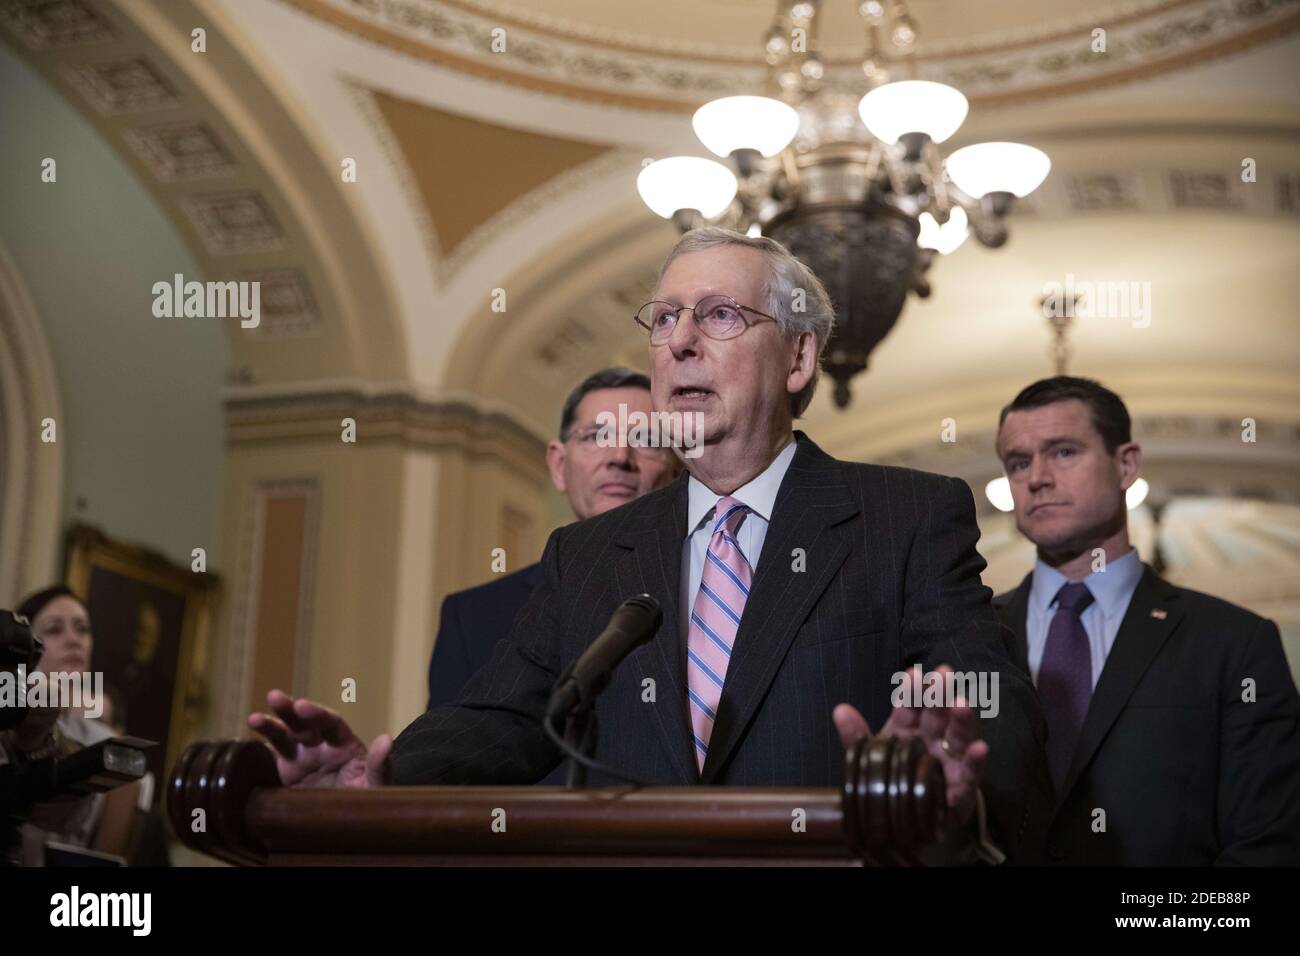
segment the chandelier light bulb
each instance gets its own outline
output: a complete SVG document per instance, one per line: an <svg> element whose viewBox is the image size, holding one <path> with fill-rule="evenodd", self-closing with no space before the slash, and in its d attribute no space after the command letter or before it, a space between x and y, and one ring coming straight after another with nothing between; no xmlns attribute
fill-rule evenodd
<svg viewBox="0 0 1300 956"><path fill-rule="evenodd" d="M1145 479L1139 478L1126 490L1126 506L1129 511L1135 509L1145 501L1149 491L1149 484Z"/></svg>
<svg viewBox="0 0 1300 956"><path fill-rule="evenodd" d="M960 189L972 198L981 198L989 193L1006 192L1022 198L1039 187L1051 169L1051 160L1043 151L1023 144L1003 142L990 142L971 145L957 150L948 157L945 164L950 180Z"/></svg>
<svg viewBox="0 0 1300 956"><path fill-rule="evenodd" d="M865 93L859 104L860 118L874 137L891 146L905 133L924 133L936 144L944 141L954 134L964 121L968 111L968 101L958 90L944 84L928 81L904 80L885 84Z"/></svg>
<svg viewBox="0 0 1300 956"><path fill-rule="evenodd" d="M990 481L985 486L986 498L1001 512L1010 512L1015 509L1008 479L1003 475ZM1136 509L1147 497L1149 490L1149 485L1144 479L1138 478L1126 493L1126 506L1128 510Z"/></svg>
<svg viewBox="0 0 1300 956"><path fill-rule="evenodd" d="M677 156L659 160L643 168L637 178L637 189L645 204L659 216L670 220L678 210L696 210L708 219L718 216L730 205L737 191L737 179L727 167L713 160L696 157Z"/></svg>
<svg viewBox="0 0 1300 956"><path fill-rule="evenodd" d="M884 7L880 0L864 0L859 7L859 14L866 20L873 23L880 20L884 15Z"/></svg>
<svg viewBox="0 0 1300 956"><path fill-rule="evenodd" d="M896 23L892 35L892 42L901 49L908 49L916 39L916 30L914 25L908 18L900 18Z"/></svg>
<svg viewBox="0 0 1300 956"><path fill-rule="evenodd" d="M695 112L692 124L698 138L714 154L725 158L738 149L755 149L767 158L778 154L792 141L799 127L799 116L795 109L786 103L768 97L743 95L720 98L707 103Z"/></svg>
<svg viewBox="0 0 1300 956"><path fill-rule="evenodd" d="M985 494L990 503L1001 512L1010 512L1015 509L1008 479L1003 475L990 481L985 485Z"/></svg>
<svg viewBox="0 0 1300 956"><path fill-rule="evenodd" d="M963 244L970 234L967 213L959 206L954 206L950 212L948 221L941 226L929 212L922 212L919 217L920 231L917 242L920 247L934 250L943 255L950 254Z"/></svg>

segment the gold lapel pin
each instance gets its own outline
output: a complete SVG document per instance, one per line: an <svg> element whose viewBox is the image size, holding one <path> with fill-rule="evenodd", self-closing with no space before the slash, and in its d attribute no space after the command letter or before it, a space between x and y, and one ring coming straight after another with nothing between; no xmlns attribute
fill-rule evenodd
<svg viewBox="0 0 1300 956"><path fill-rule="evenodd" d="M1167 618L1167 611L1160 609L1151 609L1151 617L1159 620L1163 620Z"/></svg>

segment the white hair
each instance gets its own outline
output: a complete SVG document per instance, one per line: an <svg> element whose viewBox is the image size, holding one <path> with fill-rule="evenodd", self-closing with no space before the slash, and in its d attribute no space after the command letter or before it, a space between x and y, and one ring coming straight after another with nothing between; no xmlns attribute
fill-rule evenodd
<svg viewBox="0 0 1300 956"><path fill-rule="evenodd" d="M810 268L792 254L784 245L768 237L750 237L726 228L710 226L687 231L679 240L661 266L655 287L660 285L669 265L680 255L734 245L754 249L762 253L768 261L769 275L764 284L767 311L775 320L783 335L792 338L806 331L813 332L817 345L813 376L805 387L790 397L792 416L799 418L811 402L821 370L821 359L833 329L834 310L826 289Z"/></svg>

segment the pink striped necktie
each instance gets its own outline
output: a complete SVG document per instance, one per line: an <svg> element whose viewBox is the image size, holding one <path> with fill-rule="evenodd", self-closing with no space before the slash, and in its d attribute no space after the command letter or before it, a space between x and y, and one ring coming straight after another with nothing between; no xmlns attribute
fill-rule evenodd
<svg viewBox="0 0 1300 956"><path fill-rule="evenodd" d="M737 541L737 532L749 511L747 506L730 497L719 498L714 510L714 526L703 569L700 587L693 604L688 631L688 694L696 758L701 771L705 761L729 662L752 580L752 570Z"/></svg>

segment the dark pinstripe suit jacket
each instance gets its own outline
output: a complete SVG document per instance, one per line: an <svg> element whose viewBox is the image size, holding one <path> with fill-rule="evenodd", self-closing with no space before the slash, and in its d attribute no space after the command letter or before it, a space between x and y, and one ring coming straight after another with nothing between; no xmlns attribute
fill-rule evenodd
<svg viewBox="0 0 1300 956"><path fill-rule="evenodd" d="M468 684L458 705L432 708L403 731L394 743L388 771L393 784L531 783L545 776L561 758L539 724L556 677L598 635L619 603L637 593L651 593L665 610L657 637L624 660L597 705L599 741L596 757L662 785L839 786L844 752L830 718L836 703L852 703L877 730L890 715L891 675L918 662L927 670L945 663L960 671L999 671L1000 715L977 721L991 751L983 782L997 841L1013 858L1024 837L1031 803L1051 801L1042 747L1046 732L1029 677L1010 662L988 588L981 585L974 502L964 481L912 470L837 461L797 432L798 447L778 494L736 643L703 772L697 771L691 740L685 685L685 642L677 620L687 508L687 476L620 508L554 531L540 560L544 579L489 662ZM613 783L593 773L591 784ZM796 548L807 564L797 570Z"/></svg>

